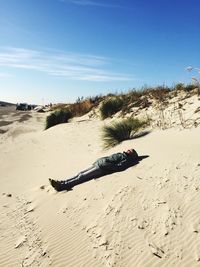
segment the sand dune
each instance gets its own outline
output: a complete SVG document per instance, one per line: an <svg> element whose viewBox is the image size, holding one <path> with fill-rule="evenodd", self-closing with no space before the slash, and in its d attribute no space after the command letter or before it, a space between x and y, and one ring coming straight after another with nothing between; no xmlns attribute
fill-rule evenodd
<svg viewBox="0 0 200 267"><path fill-rule="evenodd" d="M6 125L7 132L0 136L0 168L1 174L0 205L0 266L12 267L21 266L54 266L59 267L89 266L100 267L109 266L126 267L139 266L143 267L156 266L199 266L200 256L200 179L200 127L182 130L176 129L161 130L156 129L141 138L126 141L107 151L102 150L101 127L106 123L97 119L78 118L70 123L56 126L44 131L44 122L46 114L30 113L30 117L23 122L19 122L13 114L3 117L4 121L14 120L12 124ZM71 191L58 193L54 191L48 183L48 178L65 179L87 167L99 157L127 149L135 148L140 156L148 155L139 164L119 173L115 173L74 187Z"/></svg>

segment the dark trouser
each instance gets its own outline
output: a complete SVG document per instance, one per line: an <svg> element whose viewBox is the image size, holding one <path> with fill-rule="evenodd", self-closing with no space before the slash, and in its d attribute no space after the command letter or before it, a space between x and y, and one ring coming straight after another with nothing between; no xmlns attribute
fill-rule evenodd
<svg viewBox="0 0 200 267"><path fill-rule="evenodd" d="M89 168L82 171L73 177L64 181L65 184L73 187L74 186L90 180L96 178L101 177L99 176L105 175L105 171L104 171L100 168L97 166L93 166Z"/></svg>

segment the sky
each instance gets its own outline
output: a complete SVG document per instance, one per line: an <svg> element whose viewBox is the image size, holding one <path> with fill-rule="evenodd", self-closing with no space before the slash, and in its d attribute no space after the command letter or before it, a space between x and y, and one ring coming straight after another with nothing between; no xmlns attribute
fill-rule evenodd
<svg viewBox="0 0 200 267"><path fill-rule="evenodd" d="M75 102L79 97L87 97L112 93L127 92L134 88L139 89L145 86L154 86L163 85L172 86L178 82L190 83L193 76L197 76L200 74L194 70L190 72L185 70L189 66L200 68L200 0L78 0L0 0L0 101L16 102L26 102L34 104L63 103Z"/></svg>

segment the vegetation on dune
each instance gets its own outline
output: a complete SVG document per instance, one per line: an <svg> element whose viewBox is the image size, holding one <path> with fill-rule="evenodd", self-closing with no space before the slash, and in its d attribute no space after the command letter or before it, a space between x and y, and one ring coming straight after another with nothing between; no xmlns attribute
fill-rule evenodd
<svg viewBox="0 0 200 267"><path fill-rule="evenodd" d="M79 101L75 102L77 103L71 104L69 108L73 115L73 117L76 116L81 116L87 113L95 106L93 102L89 99L85 99L87 100Z"/></svg>
<svg viewBox="0 0 200 267"><path fill-rule="evenodd" d="M168 105L169 101L172 97L177 96L178 92L182 91L186 93L185 98L195 94L200 95L200 84L198 79L194 84L187 84L179 83L171 87L164 86L149 87L145 86L139 90L133 89L126 93L116 94L99 95L85 98L78 98L76 102L72 104L58 104L51 107L53 111L46 119L46 125L45 129L49 128L60 123L68 122L70 118L78 116L82 116L86 114L95 108L99 107L100 116L103 120L111 117L120 111L119 116L123 118L127 114L133 112L135 107L137 112L137 110L145 109L152 105L156 102L162 105ZM126 127L126 130L121 130L121 133L128 132L128 125L125 125L121 128Z"/></svg>
<svg viewBox="0 0 200 267"><path fill-rule="evenodd" d="M94 97L90 97L86 99L80 98L77 99L76 103L70 104L59 104L55 105L51 108L53 112L46 118L46 124L45 129L47 129L58 124L65 123L66 123L72 118L78 116L82 116L90 111L96 106L97 106L102 99L102 97L100 96L96 96Z"/></svg>
<svg viewBox="0 0 200 267"><path fill-rule="evenodd" d="M110 117L116 113L122 108L123 104L123 99L120 97L118 97L114 96L116 97L111 97L107 99L106 99L101 103L100 110L101 118L104 119Z"/></svg>
<svg viewBox="0 0 200 267"><path fill-rule="evenodd" d="M200 93L200 88L199 84L186 84L180 83L171 87L165 86L148 87L146 86L139 90L133 89L126 93L116 94L118 93L112 94L108 94L104 96L99 95L92 97L88 97L84 99L83 97L77 99L76 103L70 104L60 104L53 107L53 110L58 109L68 109L72 113L72 117L78 116L82 116L88 113L94 108L99 106L100 115L101 119L105 119L111 117L115 114L120 111L122 116L130 112L131 112L131 108L137 107L141 109L147 108L152 104L154 100L160 103L166 103L166 105L168 101L172 96L172 92L174 93L174 97L179 91L183 91L189 94L194 93L193 89L197 89L198 96Z"/></svg>
<svg viewBox="0 0 200 267"><path fill-rule="evenodd" d="M142 121L138 119L130 118L126 118L128 119L122 119L124 120L118 122L114 122L107 126L104 126L102 129L102 137L104 144L104 148L109 148L114 146L125 140L128 140L134 138L134 135L140 130L145 127L148 123L148 121Z"/></svg>
<svg viewBox="0 0 200 267"><path fill-rule="evenodd" d="M72 119L72 114L70 110L66 109L60 109L53 111L48 117L47 115L46 121L46 125L45 129L47 129L58 124L65 123L67 123L68 122L71 117Z"/></svg>
<svg viewBox="0 0 200 267"><path fill-rule="evenodd" d="M182 91L189 92L198 87L198 86L194 84L190 84L186 85L182 83L177 83L179 84L176 84L174 89L178 91Z"/></svg>
<svg viewBox="0 0 200 267"><path fill-rule="evenodd" d="M105 97L100 96L96 96L94 97L89 97L84 99L83 97L77 99L75 103L67 104L58 104L53 106L52 109L55 110L60 109L65 110L67 109L71 111L73 117L78 116L82 116L89 112L90 111L95 107L99 105L99 104Z"/></svg>

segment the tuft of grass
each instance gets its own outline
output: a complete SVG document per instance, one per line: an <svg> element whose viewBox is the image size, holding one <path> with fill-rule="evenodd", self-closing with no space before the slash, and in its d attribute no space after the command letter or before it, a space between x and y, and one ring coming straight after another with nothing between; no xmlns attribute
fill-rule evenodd
<svg viewBox="0 0 200 267"><path fill-rule="evenodd" d="M185 85L183 83L179 83L175 85L174 90L177 91L182 91L180 90L184 91L185 89Z"/></svg>
<svg viewBox="0 0 200 267"><path fill-rule="evenodd" d="M111 97L103 101L100 107L100 111L101 117L102 119L106 119L106 118L110 117L116 113L121 109L123 105L123 101L122 98L118 97Z"/></svg>
<svg viewBox="0 0 200 267"><path fill-rule="evenodd" d="M109 149L107 148L113 147L118 144L125 140L127 140L132 139L137 132L142 128L148 124L148 122L146 121L142 121L138 119L130 118L126 119L121 120L123 121L118 122L114 122L112 123L108 126L104 126L102 129L102 136L104 144L104 148Z"/></svg>
<svg viewBox="0 0 200 267"><path fill-rule="evenodd" d="M46 122L45 130L58 124L65 123L67 123L70 118L72 118L72 114L70 110L66 109L67 110L62 109L58 109L53 112L48 116L47 115Z"/></svg>

